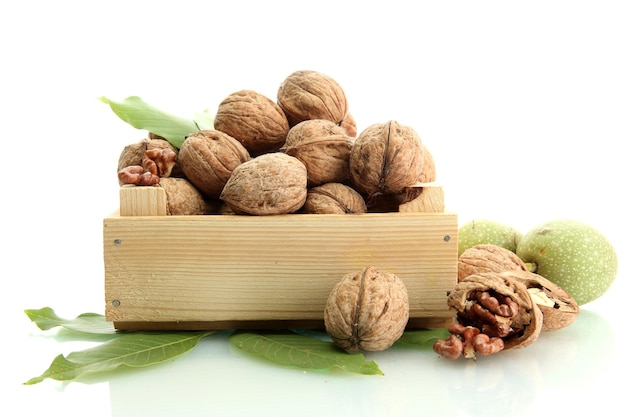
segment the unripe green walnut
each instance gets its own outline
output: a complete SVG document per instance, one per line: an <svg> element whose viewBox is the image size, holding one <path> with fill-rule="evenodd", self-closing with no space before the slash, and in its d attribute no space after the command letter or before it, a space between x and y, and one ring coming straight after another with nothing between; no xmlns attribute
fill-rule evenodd
<svg viewBox="0 0 626 417"><path fill-rule="evenodd" d="M558 285L566 291L575 299L579 306L595 300L605 293L613 282L617 274L618 263L616 251L609 241L600 232L589 225L578 221L564 219L547 222L532 229L522 237L517 247L517 255L529 265L529 269Z"/></svg>
<svg viewBox="0 0 626 417"><path fill-rule="evenodd" d="M494 221L483 219L474 219L460 226L458 232L458 257L467 249L482 244L489 244L499 246L514 252L516 251L517 244L522 237L522 233L512 227L505 224Z"/></svg>

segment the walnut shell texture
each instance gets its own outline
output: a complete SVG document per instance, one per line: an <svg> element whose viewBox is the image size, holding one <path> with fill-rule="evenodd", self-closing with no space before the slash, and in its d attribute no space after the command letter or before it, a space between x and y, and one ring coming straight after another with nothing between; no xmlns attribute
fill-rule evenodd
<svg viewBox="0 0 626 417"><path fill-rule="evenodd" d="M505 248L491 244L479 244L464 251L458 259L458 281L462 281L466 277L475 273L492 272L503 272L513 270L527 271L528 270L524 261L513 252Z"/></svg>
<svg viewBox="0 0 626 417"><path fill-rule="evenodd" d="M378 351L388 349L402 335L408 321L409 313L408 293L402 280L393 273L380 271L375 267L367 267L362 270L346 274L333 288L328 298L324 313L324 321L327 332L336 345L347 351Z"/></svg>
<svg viewBox="0 0 626 417"><path fill-rule="evenodd" d="M456 285L449 295L447 301L449 306L457 311L457 321L465 326L472 326L481 329L486 325L494 325L494 323L486 323L472 316L472 307L475 303L475 295L480 292L486 292L492 295L502 298L508 297L519 306L519 311L513 317L497 317L498 326L503 325L509 326L512 332L506 336L502 337L504 344L504 349L519 348L528 346L536 341L541 331L543 322L543 315L541 311L532 299L525 285L502 272L489 272L470 275Z"/></svg>
<svg viewBox="0 0 626 417"><path fill-rule="evenodd" d="M219 105L214 120L214 128L225 133L241 142L251 155L255 156L265 153L277 151L284 143L290 127L286 116L282 109L276 103L266 96L253 90L241 90L228 95Z"/></svg>
<svg viewBox="0 0 626 417"><path fill-rule="evenodd" d="M418 176L418 182L422 183L435 182L437 178L436 166L434 158L431 152L427 147L423 146L423 166L421 171Z"/></svg>
<svg viewBox="0 0 626 417"><path fill-rule="evenodd" d="M379 194L400 194L404 188L416 184L423 167L423 148L421 140L417 133L409 126L402 125L393 120L388 122L370 125L359 134L354 143L350 159L350 168L351 178L357 190L370 198Z"/></svg>
<svg viewBox="0 0 626 417"><path fill-rule="evenodd" d="M305 203L301 209L301 213L318 214L344 214L367 213L367 208L366 203L361 195L349 186L339 183L327 183L319 186L310 188L308 191Z"/></svg>
<svg viewBox="0 0 626 417"><path fill-rule="evenodd" d="M345 117L343 121L338 124L339 126L343 128L350 137L355 138L357 137L357 133L358 133L356 120L352 114L352 113L348 112Z"/></svg>
<svg viewBox="0 0 626 417"><path fill-rule="evenodd" d="M543 315L542 331L549 331L558 330L568 326L573 323L578 316L580 310L577 303L566 291L556 284L540 275L524 270L513 270L506 272L506 276L514 278L525 285L531 294L537 294L540 298L545 297L554 305L547 305L540 301L535 301Z"/></svg>
<svg viewBox="0 0 626 417"><path fill-rule="evenodd" d="M166 178L161 178L159 185L165 190L167 203L167 215L199 215L208 214L210 207L203 196L187 179L170 177Z"/></svg>
<svg viewBox="0 0 626 417"><path fill-rule="evenodd" d="M181 146L178 157L178 161L187 179L206 196L213 198L218 198L231 175L233 170L239 165L251 159L249 153L241 143L226 133L211 129L196 132L188 136Z"/></svg>
<svg viewBox="0 0 626 417"><path fill-rule="evenodd" d="M309 70L300 70L292 73L286 77L279 87L277 95L277 102L287 116L289 123L292 127L305 120L316 119L325 119L341 125L348 112L348 102L344 91L338 82L332 78L320 72Z"/></svg>
<svg viewBox="0 0 626 417"><path fill-rule="evenodd" d="M331 121L322 119L314 119L301 122L290 129L285 142L284 153L297 158L304 163L307 169L308 185L315 186L332 182L346 182L349 177L349 165L350 155L354 139L347 135L343 129Z"/></svg>
<svg viewBox="0 0 626 417"><path fill-rule="evenodd" d="M286 214L298 211L306 201L307 191L307 175L305 165L296 158L282 153L277 152L260 155L236 167L223 189L220 198L231 206L233 211L255 215Z"/></svg>

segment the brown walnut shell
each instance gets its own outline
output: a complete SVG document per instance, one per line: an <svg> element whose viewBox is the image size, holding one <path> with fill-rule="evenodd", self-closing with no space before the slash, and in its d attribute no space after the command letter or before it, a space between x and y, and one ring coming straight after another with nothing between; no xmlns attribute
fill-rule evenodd
<svg viewBox="0 0 626 417"><path fill-rule="evenodd" d="M301 209L301 213L318 214L344 214L367 213L367 208L366 203L361 195L349 186L339 183L327 183L319 186L310 188L308 191L305 203Z"/></svg>
<svg viewBox="0 0 626 417"><path fill-rule="evenodd" d="M169 177L167 178L161 178L159 184L165 190L167 205L167 215L199 215L208 214L211 208L201 193L185 178L179 178Z"/></svg>
<svg viewBox="0 0 626 417"><path fill-rule="evenodd" d="M418 135L411 127L402 125L395 121L371 125L361 132L354 142L350 158L350 167L351 179L357 190L370 198L380 194L399 194L403 192L404 188L415 184L423 167L423 149L421 140Z"/></svg>
<svg viewBox="0 0 626 417"><path fill-rule="evenodd" d="M348 111L348 104L345 93L339 83L332 78L320 72L308 70L300 70L292 73L286 77L279 87L277 95L277 102L286 115L291 127L305 120L316 119L329 120L341 126Z"/></svg>
<svg viewBox="0 0 626 417"><path fill-rule="evenodd" d="M418 177L417 182L422 183L435 182L437 177L436 172L436 167L434 158L431 152L427 147L423 147L423 166L421 171Z"/></svg>
<svg viewBox="0 0 626 417"><path fill-rule="evenodd" d="M284 153L297 158L304 163L307 169L308 184L310 187L332 182L344 183L349 177L349 160L354 139L348 136L343 129L331 121L322 119L302 121L290 129L285 142Z"/></svg>
<svg viewBox="0 0 626 417"><path fill-rule="evenodd" d="M525 347L535 342L541 332L543 320L543 314L531 297L525 285L518 280L501 272L490 272L470 275L457 284L448 297L447 304L452 308L457 311L456 318L458 322L464 326L473 326L486 333L485 329L495 327L507 334L500 336L504 343L504 349L519 348ZM478 303L476 295L481 293L487 293L499 299L506 299L517 304L518 310L513 316L507 317L493 313L489 320L475 316L475 307Z"/></svg>
<svg viewBox="0 0 626 417"><path fill-rule="evenodd" d="M219 104L214 120L214 128L225 133L241 142L251 155L255 156L265 153L277 151L284 143L290 127L286 116L281 108L272 100L264 95L252 90L243 90L232 93Z"/></svg>
<svg viewBox="0 0 626 417"><path fill-rule="evenodd" d="M505 248L491 244L479 244L464 251L458 259L458 281L462 281L466 277L477 273L492 272L501 272L513 270L518 270L527 271L526 265L522 259L518 257L515 253Z"/></svg>
<svg viewBox="0 0 626 417"><path fill-rule="evenodd" d="M324 320L326 331L337 346L349 352L362 350L369 351L378 351L388 349L402 335L409 318L409 304L407 290L402 280L394 274L389 272L379 271L374 267L367 267L362 270L346 274L332 289L327 301L324 313Z"/></svg>
<svg viewBox="0 0 626 417"><path fill-rule="evenodd" d="M258 215L283 214L297 212L305 202L307 194L307 175L305 165L296 158L285 154L276 152L261 155L236 167L223 189L220 198L231 206L234 212Z"/></svg>
<svg viewBox="0 0 626 417"><path fill-rule="evenodd" d="M178 161L187 179L206 196L213 198L218 198L235 168L250 159L249 153L241 143L227 134L217 130L210 129L196 132L188 136L181 146L178 157Z"/></svg>
<svg viewBox="0 0 626 417"><path fill-rule="evenodd" d="M356 138L358 130L357 129L357 124L355 119L352 114L348 112L345 117L343 121L338 124L341 127L345 130L347 135L353 138Z"/></svg>
<svg viewBox="0 0 626 417"><path fill-rule="evenodd" d="M564 289L538 274L523 270L515 270L506 272L506 276L514 278L526 286L533 299L543 314L543 320L542 331L549 331L558 330L568 326L573 323L578 316L580 309L576 302Z"/></svg>

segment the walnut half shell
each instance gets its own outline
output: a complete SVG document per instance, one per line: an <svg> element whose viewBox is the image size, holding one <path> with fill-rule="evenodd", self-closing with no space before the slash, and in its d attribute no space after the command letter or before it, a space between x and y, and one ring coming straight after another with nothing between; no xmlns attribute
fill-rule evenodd
<svg viewBox="0 0 626 417"><path fill-rule="evenodd" d="M519 348L525 347L535 342L541 332L543 320L543 314L531 297L525 285L520 281L504 272L489 272L470 275L457 284L448 297L448 305L457 311L457 321L464 326L472 326L491 337L500 337L504 343L504 349ZM495 306L491 305L495 299Z"/></svg>
<svg viewBox="0 0 626 417"><path fill-rule="evenodd" d="M542 331L547 331L558 330L568 326L573 323L579 314L579 307L575 300L563 289L551 281L538 274L527 271L519 270L513 270L505 273L506 276L514 279L524 284L543 315Z"/></svg>

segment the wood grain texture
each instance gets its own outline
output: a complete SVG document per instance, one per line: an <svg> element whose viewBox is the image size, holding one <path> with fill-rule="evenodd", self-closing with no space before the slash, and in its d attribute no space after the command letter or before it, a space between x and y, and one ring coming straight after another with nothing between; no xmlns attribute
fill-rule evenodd
<svg viewBox="0 0 626 417"><path fill-rule="evenodd" d="M442 212L414 212L416 204L402 212L341 215L297 214L266 216L229 215L167 216L165 194L160 187L122 187L120 191L120 210L104 219L104 251L106 318L120 329L139 329L282 328L286 326L318 329L323 322L323 312L330 289L346 274L371 265L393 273L403 279L409 293L410 313L409 327L443 327L453 315L446 303L447 294L457 282L457 237L458 223L456 214ZM444 198L439 187L431 191L436 198Z"/></svg>

